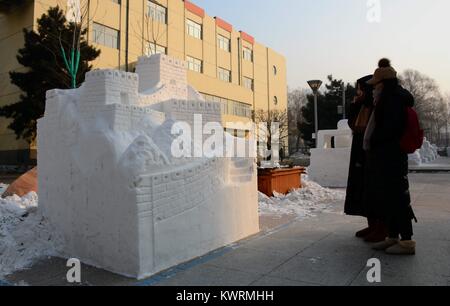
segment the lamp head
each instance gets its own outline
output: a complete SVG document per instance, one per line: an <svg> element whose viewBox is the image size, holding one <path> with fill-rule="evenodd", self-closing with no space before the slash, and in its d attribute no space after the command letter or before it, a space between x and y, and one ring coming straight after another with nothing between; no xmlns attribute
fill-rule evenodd
<svg viewBox="0 0 450 306"><path fill-rule="evenodd" d="M309 86L310 86L314 93L317 93L320 88L322 84L322 81L318 80L310 80L312 81L308 81Z"/></svg>

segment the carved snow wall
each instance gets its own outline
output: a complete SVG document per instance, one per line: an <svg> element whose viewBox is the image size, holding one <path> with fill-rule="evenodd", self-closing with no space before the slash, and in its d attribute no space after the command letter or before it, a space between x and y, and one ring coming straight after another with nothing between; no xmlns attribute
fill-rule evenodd
<svg viewBox="0 0 450 306"><path fill-rule="evenodd" d="M48 92L45 115L38 123L38 164L40 208L65 240L64 256L79 259L88 264L130 277L141 279L259 232L256 164L253 158L173 158L170 149L174 137L171 133L171 127L177 120L192 121L195 114L202 114L204 122L221 120L220 106L203 100L198 92L187 84L186 63L163 55L155 55L150 58L140 58L136 74L112 70L97 70L87 73L85 83L76 90L54 90Z"/></svg>

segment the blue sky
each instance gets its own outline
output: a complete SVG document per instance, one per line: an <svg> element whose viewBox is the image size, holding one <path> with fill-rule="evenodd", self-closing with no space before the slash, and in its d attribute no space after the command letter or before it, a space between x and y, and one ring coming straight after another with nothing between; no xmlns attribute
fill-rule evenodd
<svg viewBox="0 0 450 306"><path fill-rule="evenodd" d="M256 40L278 51L286 56L288 63L288 83L290 87L306 87L306 80L316 78L325 79L328 74L332 74L336 77L351 82L362 76L373 72L380 57L389 56L398 72L409 68L418 70L437 80L443 92L450 92L450 0L380 0L381 8L381 19L379 23L371 23L367 22L368 0L192 0L205 9L210 16L218 16L233 24L236 29L245 31L254 36Z"/></svg>

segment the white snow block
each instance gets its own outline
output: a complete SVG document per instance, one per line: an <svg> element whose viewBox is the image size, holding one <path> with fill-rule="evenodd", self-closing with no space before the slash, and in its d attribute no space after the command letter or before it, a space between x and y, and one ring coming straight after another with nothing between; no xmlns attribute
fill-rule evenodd
<svg viewBox="0 0 450 306"><path fill-rule="evenodd" d="M346 148L351 147L352 143L352 132L348 125L348 120L342 120L338 122L338 130L322 130L318 132L318 141L317 148L332 148L332 139L334 139L334 148Z"/></svg>
<svg viewBox="0 0 450 306"><path fill-rule="evenodd" d="M308 174L310 179L325 187L347 187L348 179L352 140L352 132L348 125L348 120L341 120L338 124L338 130L323 130L318 132L318 144L317 148L311 150L311 156L310 165L308 169ZM334 148L332 144L334 138Z"/></svg>
<svg viewBox="0 0 450 306"><path fill-rule="evenodd" d="M347 186L348 180L351 149L352 148L339 148L335 149L311 149L311 161L307 171L310 179L315 182L324 187L339 188L343 188Z"/></svg>
<svg viewBox="0 0 450 306"><path fill-rule="evenodd" d="M220 105L205 103L198 92L187 85L185 63L162 55L140 59L137 69L140 75L112 70L96 70L88 73L84 84L76 90L56 90L48 92L45 115L38 123L38 145L39 207L65 240L64 256L79 259L85 263L133 278L144 278L259 232L257 181L257 171L254 159L199 158L179 159L172 157L170 148L174 137L170 134L173 123L179 120L193 120L194 114L202 114L204 122L221 120Z"/></svg>
<svg viewBox="0 0 450 306"><path fill-rule="evenodd" d="M419 149L415 153L411 154L408 155L408 162L409 166L420 166L422 164L422 160Z"/></svg>

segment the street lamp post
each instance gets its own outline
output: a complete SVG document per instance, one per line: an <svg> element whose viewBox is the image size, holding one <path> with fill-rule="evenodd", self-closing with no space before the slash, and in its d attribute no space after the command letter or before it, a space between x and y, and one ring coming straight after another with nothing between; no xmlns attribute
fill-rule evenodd
<svg viewBox="0 0 450 306"><path fill-rule="evenodd" d="M342 105L338 105L337 108L337 113L338 115L342 115L342 119L345 120L346 118L346 91L345 93L346 88L345 87L345 83L343 83L342 86Z"/></svg>
<svg viewBox="0 0 450 306"><path fill-rule="evenodd" d="M346 117L346 88L345 83L343 83L342 88L343 96L342 94L343 104L343 118L345 121Z"/></svg>
<svg viewBox="0 0 450 306"><path fill-rule="evenodd" d="M315 139L316 147L317 149L318 139L318 91L320 88L322 84L322 81L318 80L312 80L307 82L313 91L314 95L314 106L315 126Z"/></svg>

